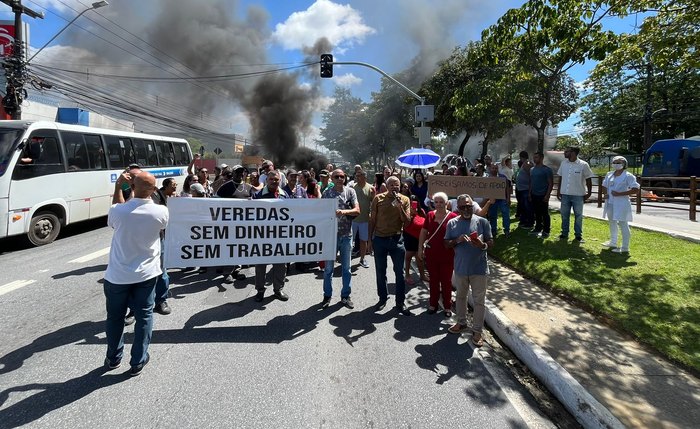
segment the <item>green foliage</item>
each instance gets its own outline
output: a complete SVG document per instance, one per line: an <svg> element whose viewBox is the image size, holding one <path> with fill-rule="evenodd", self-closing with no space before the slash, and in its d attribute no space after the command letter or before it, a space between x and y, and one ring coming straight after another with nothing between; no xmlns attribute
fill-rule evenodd
<svg viewBox="0 0 700 429"><path fill-rule="evenodd" d="M543 150L545 128L549 125L556 125L570 116L575 111L578 95L567 73L572 67L587 60L601 60L617 47L617 36L603 28L602 19L613 15L624 16L632 9L641 7L649 2L643 0L610 2L599 0L530 0L520 8L508 10L496 23L481 34L486 47L488 65L510 64L519 73L511 74L505 84L516 88L515 93L524 94L519 105L525 105L526 109L515 109L514 114L524 123L532 126L538 130L538 150Z"/></svg>
<svg viewBox="0 0 700 429"><path fill-rule="evenodd" d="M192 137L188 137L185 139L189 142L193 155L196 153L200 153L200 150L204 143L199 139ZM205 152L203 156L204 159L216 159L217 157L213 151L213 147L208 147L210 148L205 147Z"/></svg>
<svg viewBox="0 0 700 429"><path fill-rule="evenodd" d="M580 245L551 238L544 240L534 238L521 229L515 230L507 241L499 241L489 253L527 276L555 291L569 296L598 314L602 314L615 321L618 326L672 359L700 370L700 293L700 276L694 268L700 256L700 246L665 234L633 229L630 255L616 254L600 246L609 236L608 222L587 218L584 222L586 242ZM557 231L561 224L559 213L552 213L552 232Z"/></svg>
<svg viewBox="0 0 700 429"><path fill-rule="evenodd" d="M339 153L343 159L353 163L362 163L371 158L372 154L376 149L376 140L372 138L369 108L361 99L352 96L349 90L345 88L337 87L334 94L334 102L323 115L325 126L320 133L321 139L317 142L332 151Z"/></svg>
<svg viewBox="0 0 700 429"><path fill-rule="evenodd" d="M644 122L651 122L652 140L672 137L684 132L689 136L700 134L700 75L698 68L700 55L696 49L700 44L700 9L695 2L686 0L662 1L657 14L645 18L637 34L622 35L619 39L618 48L596 66L587 83L589 92L583 99L582 125L608 146L626 146L636 151L642 151Z"/></svg>

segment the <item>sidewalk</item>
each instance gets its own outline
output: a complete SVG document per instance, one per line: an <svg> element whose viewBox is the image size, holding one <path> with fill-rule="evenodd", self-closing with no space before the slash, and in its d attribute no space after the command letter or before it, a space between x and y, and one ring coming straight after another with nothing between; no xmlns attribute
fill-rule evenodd
<svg viewBox="0 0 700 429"><path fill-rule="evenodd" d="M492 260L491 280L487 297L492 305L487 305L487 322L496 333L559 399L585 427L632 427L657 428L684 428L697 427L700 420L700 380L645 349L636 342L601 323L588 313L571 305L546 290L535 285L512 270ZM635 226L676 235L700 243L700 225L693 222L646 215L635 215ZM586 216L602 218L602 209L587 203L583 212ZM549 201L552 208L558 208L558 202Z"/></svg>

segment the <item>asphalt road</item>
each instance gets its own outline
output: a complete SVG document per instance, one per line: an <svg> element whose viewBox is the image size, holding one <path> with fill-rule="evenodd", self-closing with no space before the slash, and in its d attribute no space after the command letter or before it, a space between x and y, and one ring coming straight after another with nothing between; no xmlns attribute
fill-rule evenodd
<svg viewBox="0 0 700 429"><path fill-rule="evenodd" d="M423 286L412 287L407 302L417 315L396 317L390 306L375 314L374 268L354 267L353 286L354 311L338 305L340 278L334 278L335 295L330 309L321 310L322 286L320 271L299 273L292 270L285 289L292 298L286 303L268 298L262 303L254 303L252 278L226 286L212 270L204 274L184 274L172 269L172 315L156 315L150 362L141 376L129 378L127 365L108 373L102 365L105 353L103 277L112 232L99 220L47 246L30 249L16 241L0 241L0 410L0 427L96 428L207 427L341 428L474 427L502 428L551 426L535 409L530 398L488 353L488 347L476 352L465 338L445 333L449 322L440 315L425 315L427 292ZM127 353L133 336L127 327Z"/></svg>

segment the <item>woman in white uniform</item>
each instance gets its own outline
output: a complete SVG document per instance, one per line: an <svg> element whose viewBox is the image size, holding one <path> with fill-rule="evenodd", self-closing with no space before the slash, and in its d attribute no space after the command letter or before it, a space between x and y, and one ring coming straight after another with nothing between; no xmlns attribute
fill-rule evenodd
<svg viewBox="0 0 700 429"><path fill-rule="evenodd" d="M629 224L632 220L632 213L630 195L636 194L640 186L634 175L630 173L626 170L627 164L627 159L621 156L617 156L613 158L612 163L614 170L606 174L603 184L603 191L606 196L606 202L604 208L604 217L609 218L610 240L602 245L612 248L614 253L629 253L630 231ZM622 244L618 246L618 227L622 234Z"/></svg>

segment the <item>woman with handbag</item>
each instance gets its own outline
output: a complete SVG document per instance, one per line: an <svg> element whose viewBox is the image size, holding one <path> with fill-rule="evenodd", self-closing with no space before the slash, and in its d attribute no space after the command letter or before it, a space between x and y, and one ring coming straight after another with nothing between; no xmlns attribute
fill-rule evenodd
<svg viewBox="0 0 700 429"><path fill-rule="evenodd" d="M448 196L442 192L438 192L431 196L436 209L428 213L420 234L418 247L417 260L425 262L430 278L430 292L428 313L433 314L437 312L439 299L442 295L445 317L452 317L452 278L454 263L454 250L444 247L444 240L447 222L459 215L447 210Z"/></svg>

